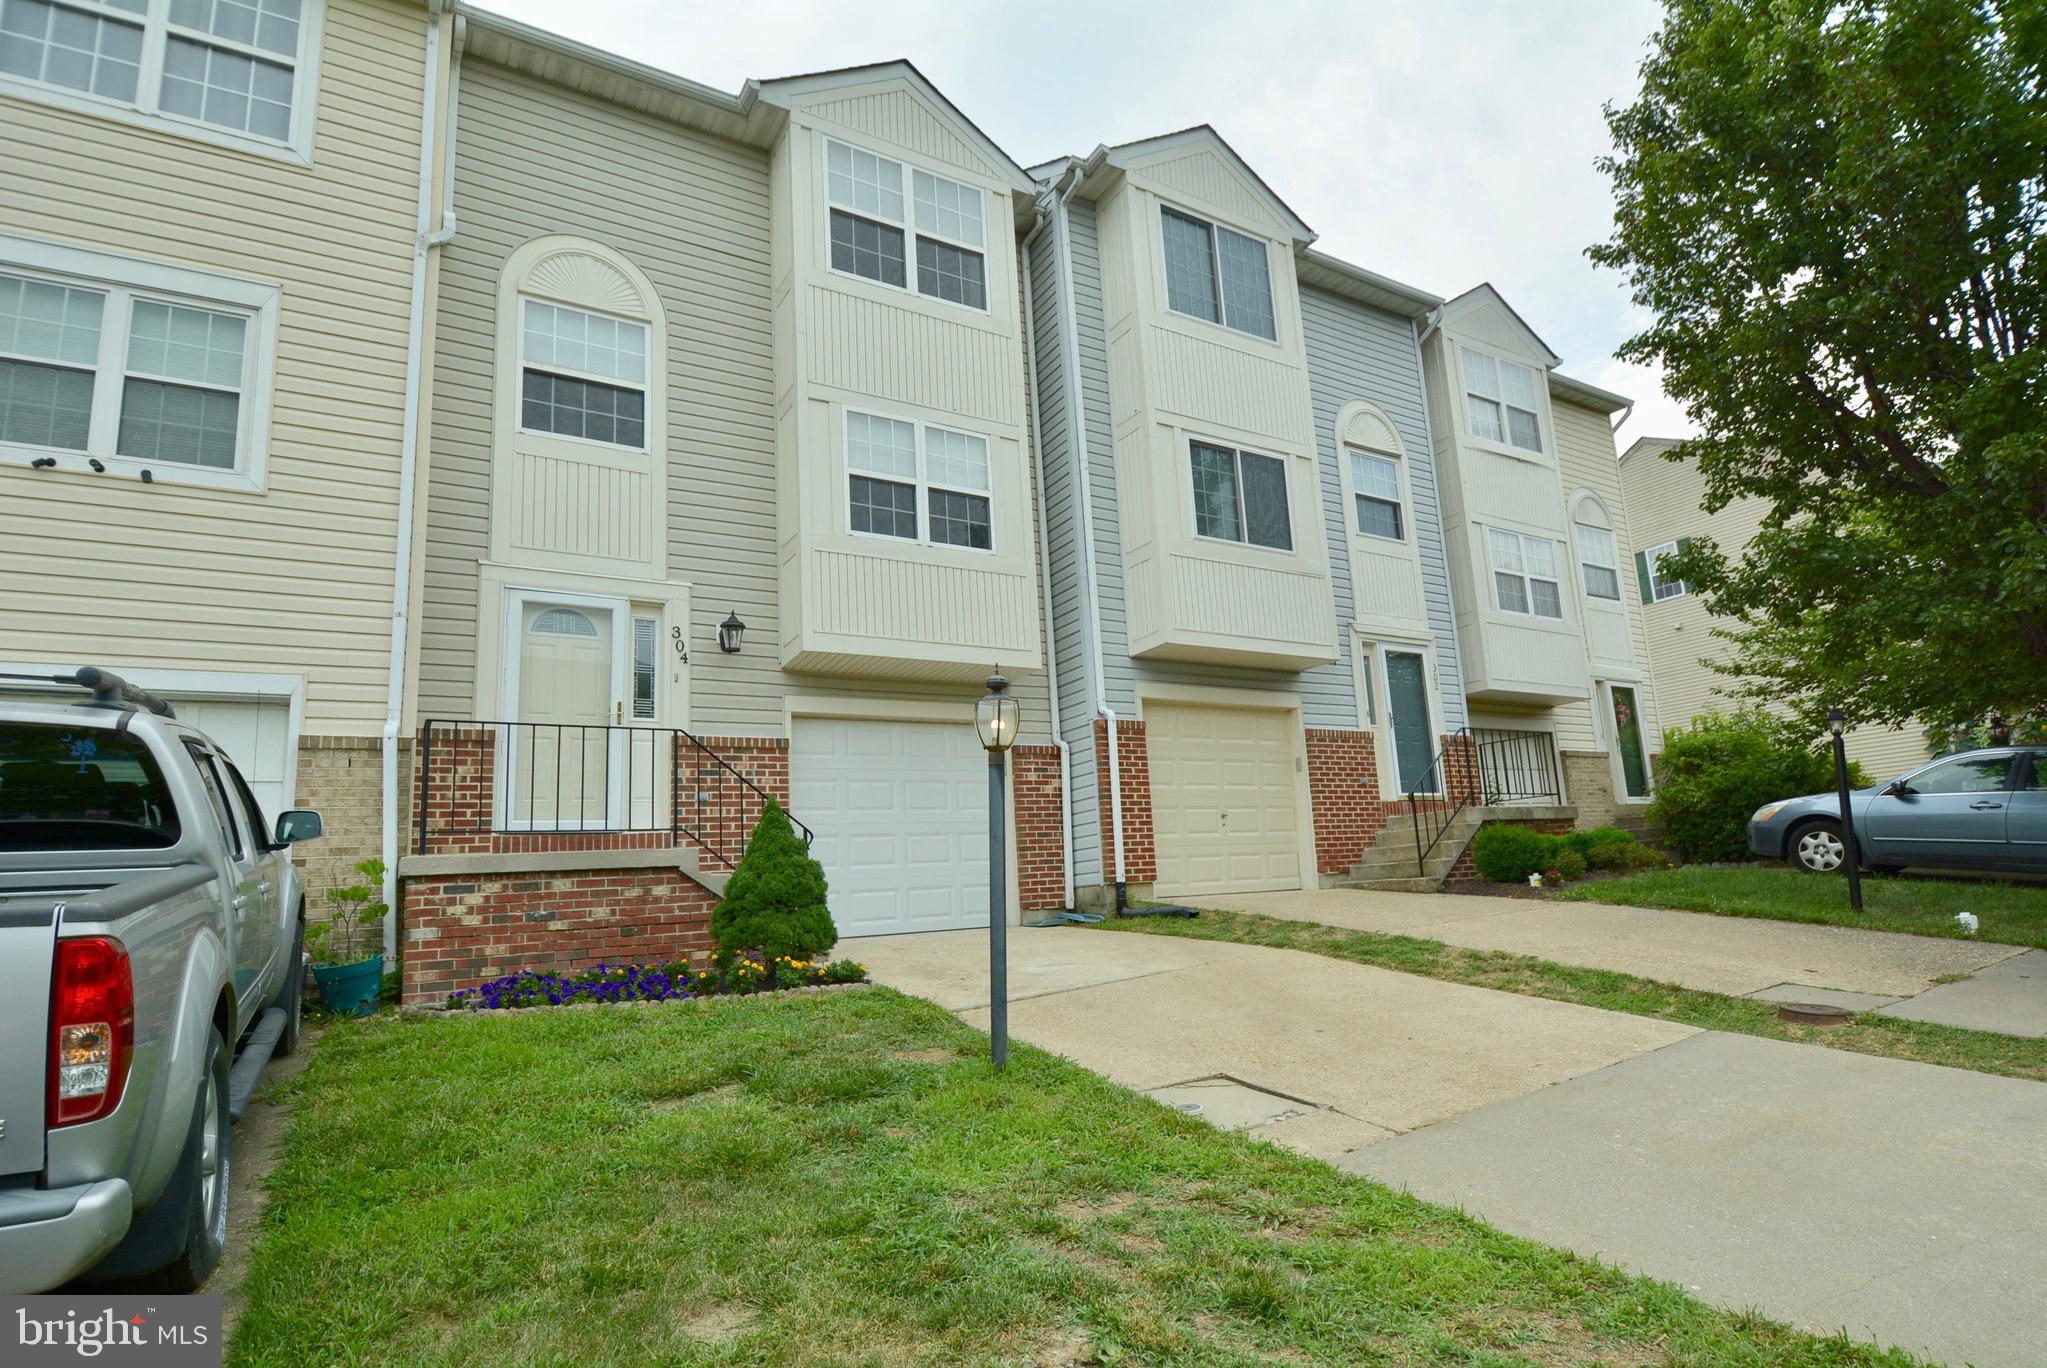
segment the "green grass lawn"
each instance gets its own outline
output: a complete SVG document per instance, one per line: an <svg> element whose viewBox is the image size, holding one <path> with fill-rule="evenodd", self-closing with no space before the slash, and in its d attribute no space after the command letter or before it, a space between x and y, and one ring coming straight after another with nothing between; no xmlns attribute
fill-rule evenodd
<svg viewBox="0 0 2047 1368"><path fill-rule="evenodd" d="M1981 921L1977 939L2047 948L2047 886L1962 880L1887 876L1862 878L1865 911L1858 915L1849 908L1844 878L1806 875L1786 868L1715 868L1677 867L1573 883L1555 895L1564 899L1847 926L1934 936L1963 936L1953 919L1957 911L1973 911Z"/></svg>
<svg viewBox="0 0 2047 1368"><path fill-rule="evenodd" d="M293 1116L250 1267L244 1317L228 1350L233 1364L1399 1364L1907 1365L1912 1359L1711 1309L1677 1290L1537 1245L1277 1148L1217 1131L1062 1061L1022 1046L999 1078L985 1063L985 1039L933 1005L883 990L782 998L435 1019L389 1017L335 1026L287 1094Z"/></svg>
<svg viewBox="0 0 2047 1368"><path fill-rule="evenodd" d="M1796 1025L1779 1020L1775 1003L1693 989L1609 970L1565 965L1515 953L1461 948L1433 940L1206 908L1197 919L1109 919L1089 929L1237 942L1302 951L1441 980L1667 1020L1704 1029L1735 1032L2047 1082L2047 1040L1992 1034L1866 1012L1837 1027Z"/></svg>

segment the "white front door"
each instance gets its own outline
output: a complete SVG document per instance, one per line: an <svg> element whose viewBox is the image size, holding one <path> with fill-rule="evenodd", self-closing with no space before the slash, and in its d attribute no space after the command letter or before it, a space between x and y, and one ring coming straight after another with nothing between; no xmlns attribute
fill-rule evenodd
<svg viewBox="0 0 2047 1368"><path fill-rule="evenodd" d="M965 716L953 724L814 718L796 719L791 749L791 813L815 831L812 853L822 863L828 880L828 907L842 937L985 927L988 915L988 837L987 758Z"/></svg>
<svg viewBox="0 0 2047 1368"><path fill-rule="evenodd" d="M1162 896L1292 889L1303 887L1293 715L1288 711L1147 703L1144 712L1158 862L1157 885Z"/></svg>
<svg viewBox="0 0 2047 1368"><path fill-rule="evenodd" d="M623 724L629 687L626 602L586 596L517 594L511 600L506 627L517 648L507 652L511 731L506 743L503 825L515 829L541 830L618 828L630 825L625 790Z"/></svg>

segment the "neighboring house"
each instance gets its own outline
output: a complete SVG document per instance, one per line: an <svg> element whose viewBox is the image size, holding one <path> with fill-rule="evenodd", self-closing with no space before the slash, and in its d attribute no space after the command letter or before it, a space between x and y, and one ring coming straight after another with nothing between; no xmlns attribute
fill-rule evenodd
<svg viewBox="0 0 2047 1368"><path fill-rule="evenodd" d="M480 12L465 14L453 175L460 231L446 249L439 304L418 684L426 808L405 870L411 995L433 996L489 955L637 933L638 953L673 953L702 944L704 919L767 793L813 830L842 935L983 926L987 917L987 762L971 726L972 704L999 666L1023 705L1010 911L1066 903L1040 627L1040 573L1029 458L1018 232L1032 222L1036 185L906 62L753 84L729 96Z"/></svg>
<svg viewBox="0 0 2047 1368"><path fill-rule="evenodd" d="M1728 660L1733 653L1729 643L1712 635L1716 623L1686 583L1659 570L1659 561L1696 537L1710 537L1729 556L1739 556L1760 528L1770 505L1760 498L1742 497L1711 514L1704 509L1705 481L1695 459L1666 457L1680 440L1645 436L1632 443L1618 466L1634 530L1632 592L1640 602L1657 691L1670 726L1679 726L1701 713L1738 706L1731 694L1739 682L1712 669L1709 662ZM1922 730L1862 726L1846 733L1847 751L1876 781L1896 776L1929 758L1930 750Z"/></svg>
<svg viewBox="0 0 2047 1368"><path fill-rule="evenodd" d="M1569 803L1587 824L1616 819L1649 799L1660 735L1637 608L1621 583L1620 555L1630 542L1615 466L1612 420L1630 401L1555 372L1559 359L1492 287L1480 285L1434 312L1424 343L1437 467L1441 473L1444 536L1474 745L1502 763L1486 766L1488 789L1505 789L1505 798Z"/></svg>
<svg viewBox="0 0 2047 1368"><path fill-rule="evenodd" d="M98 663L161 692L229 749L265 822L295 803L325 810L329 837L304 853L315 889L347 878L346 864L380 849L384 736L397 740L392 645L406 432L408 358L416 358L420 222L433 211L421 126L440 98L448 17L393 0L180 0L176 3L0 0L0 503L8 512L0 552L0 671L38 673Z"/></svg>

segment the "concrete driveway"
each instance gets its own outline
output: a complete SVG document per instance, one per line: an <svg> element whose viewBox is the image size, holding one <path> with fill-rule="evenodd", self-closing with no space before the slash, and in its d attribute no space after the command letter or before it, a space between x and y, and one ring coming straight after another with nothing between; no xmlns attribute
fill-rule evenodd
<svg viewBox="0 0 2047 1368"><path fill-rule="evenodd" d="M2047 1360L2035 1286L2047 1251L2047 1085L1722 1033L1409 976L1288 950L1095 931L1021 928L1011 931L1011 1033L1158 1098L1474 1214L1505 1229L1676 1282L1729 1309L1753 1307L1817 1333L1838 1331L1956 1363L2029 1368ZM985 1029L988 997L985 932L859 939L844 946L883 983L934 999ZM1718 991L1784 973L1790 961L1760 959ZM1929 951L2001 956L2007 948L1935 940ZM1793 969L1827 976L1829 960L1804 958ZM1503 915L1568 906L1530 902ZM1714 927L1748 924L1697 916Z"/></svg>
<svg viewBox="0 0 2047 1368"><path fill-rule="evenodd" d="M1786 984L1846 990L1893 999L1924 993L1942 979L1969 974L2024 953L2023 947L1847 928L1600 904L1466 895L1323 889L1292 892L1203 898L1205 906L1361 930L1419 937L1473 949L1508 951L1572 965L1602 968L1727 995L1749 995Z"/></svg>
<svg viewBox="0 0 2047 1368"><path fill-rule="evenodd" d="M1586 1073L1698 1033L1694 1028L1426 979L1301 953L1242 945L1058 928L1010 930L1011 1034L1144 1092L1226 1077L1270 1095L1269 1124L1252 1127L1261 1135L1325 1158ZM875 981L939 1002L981 1029L988 1025L987 937L983 931L858 938L835 950L867 964Z"/></svg>

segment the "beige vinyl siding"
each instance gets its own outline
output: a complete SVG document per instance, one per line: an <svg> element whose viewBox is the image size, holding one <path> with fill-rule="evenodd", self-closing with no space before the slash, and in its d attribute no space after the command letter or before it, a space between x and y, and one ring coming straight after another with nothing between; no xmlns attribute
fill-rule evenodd
<svg viewBox="0 0 2047 1368"><path fill-rule="evenodd" d="M781 670L774 402L775 370L770 251L770 163L768 154L470 58L463 63L455 164L455 199L461 230L442 255L418 690L420 717L476 716L478 617L501 610L479 603L478 563L489 551L497 301L504 262L520 244L548 234L587 238L621 252L651 279L666 313L668 359L668 576L690 585L689 729L700 735L783 735L786 695L893 700L957 700L965 726L979 687L853 680ZM1042 673L1017 678L1028 740L1045 734ZM742 652L728 656L716 648L716 625L735 610L748 626ZM495 684L481 691L486 712L496 709ZM548 572L534 569L519 578L544 584Z"/></svg>
<svg viewBox="0 0 2047 1368"><path fill-rule="evenodd" d="M1713 670L1707 661L1729 659L1731 646L1711 634L1715 624L1698 596L1690 594L1644 606L1634 582L1633 554L1681 538L1711 537L1728 555L1737 555L1757 535L1769 506L1765 500L1744 497L1711 514L1703 510L1705 483L1695 461L1670 462L1659 454L1673 443L1661 442L1634 450L1619 468L1634 540L1627 546L1624 594L1639 606L1662 716L1670 727L1681 726L1700 713L1735 706L1729 695L1740 683ZM1919 729L1860 728L1848 734L1848 753L1878 779L1894 776L1926 758L1929 750Z"/></svg>
<svg viewBox="0 0 2047 1368"><path fill-rule="evenodd" d="M5 229L53 242L273 284L281 290L266 490L250 492L0 465L0 497L11 535L0 542L0 659L92 660L117 666L305 675L305 733L374 735L384 712L425 24L420 7L377 0L330 0L326 7L312 164L307 165L18 99L0 98L0 203Z"/></svg>
<svg viewBox="0 0 2047 1368"><path fill-rule="evenodd" d="M1612 520L1621 586L1621 607L1627 616L1627 643L1641 678L1636 687L1646 755L1661 752L1661 723L1664 716L1651 666L1642 606L1634 589L1631 568L1633 539L1608 414L1566 402L1552 395L1552 416L1556 434L1559 471L1566 500L1565 559L1572 576L1571 595L1582 607L1584 600L1570 501L1578 490L1593 492ZM1603 704L1597 697L1589 703L1569 703L1555 710L1559 748L1570 751L1603 751L1608 748L1599 738L1612 730L1610 722L1596 726L1590 709Z"/></svg>

